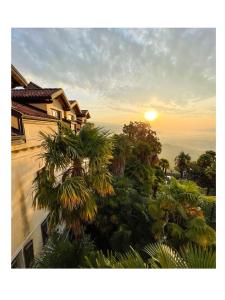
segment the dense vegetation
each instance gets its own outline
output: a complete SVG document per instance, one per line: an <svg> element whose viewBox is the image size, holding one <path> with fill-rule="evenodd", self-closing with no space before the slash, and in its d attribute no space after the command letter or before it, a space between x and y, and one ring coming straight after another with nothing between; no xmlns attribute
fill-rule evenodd
<svg viewBox="0 0 225 300"><path fill-rule="evenodd" d="M161 144L156 134L148 123L138 122L131 122L123 127L123 133L112 135L102 129L96 127L92 124L87 124L83 127L78 135L60 122L59 127L59 132L48 135L42 134L43 139L45 167L38 174L34 182L35 190L34 206L38 208L44 208L49 210L49 239L40 256L35 260L34 267L41 268L162 268L215 268L215 166L216 154L212 151L208 151L200 156L196 162L192 162L190 156L182 152L175 159L177 173L168 172L170 167L167 158L158 159L161 149ZM62 232L56 232L60 225L64 225Z"/></svg>

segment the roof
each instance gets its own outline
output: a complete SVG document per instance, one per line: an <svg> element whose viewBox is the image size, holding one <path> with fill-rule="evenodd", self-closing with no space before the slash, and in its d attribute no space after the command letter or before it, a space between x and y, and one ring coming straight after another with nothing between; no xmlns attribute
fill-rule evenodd
<svg viewBox="0 0 225 300"><path fill-rule="evenodd" d="M43 112L39 109L34 108L30 106L25 105L12 101L12 109L13 109L21 113L26 116L30 116L42 118L52 119L59 120L53 116L46 114L48 113Z"/></svg>
<svg viewBox="0 0 225 300"><path fill-rule="evenodd" d="M82 113L81 112L78 102L75 100L69 100L70 106L70 108L75 110L77 116L78 116Z"/></svg>
<svg viewBox="0 0 225 300"><path fill-rule="evenodd" d="M69 100L69 102L71 106L77 102L76 100Z"/></svg>
<svg viewBox="0 0 225 300"><path fill-rule="evenodd" d="M11 75L12 85L13 87L20 86L24 87L27 86L27 82L26 80L18 70L12 65L11 66Z"/></svg>
<svg viewBox="0 0 225 300"><path fill-rule="evenodd" d="M11 90L11 94L12 100L21 102L26 103L43 103L47 102L48 103L52 103L54 99L60 96L64 104L64 109L66 110L70 110L71 108L70 104L64 92L61 88L42 88L35 84L31 82L28 88L22 89L13 89Z"/></svg>
<svg viewBox="0 0 225 300"><path fill-rule="evenodd" d="M88 110L81 110L81 114L78 116L82 117L86 117L87 119L91 118L90 114Z"/></svg>
<svg viewBox="0 0 225 300"><path fill-rule="evenodd" d="M29 89L43 89L41 87L36 84L32 82L31 82L24 88Z"/></svg>
<svg viewBox="0 0 225 300"><path fill-rule="evenodd" d="M26 104L25 107L29 107L29 103L52 103L55 98L59 97L63 101L63 105L65 110L69 111L74 108L77 116L83 117L90 118L90 114L89 114L88 110L80 110L79 103L75 100L68 100L62 88L43 88L32 82L28 84L25 79L12 64L11 70L12 74L12 87L22 86L25 89L12 89L11 93L11 97L14 102L19 102L23 104Z"/></svg>
<svg viewBox="0 0 225 300"><path fill-rule="evenodd" d="M29 89L14 90L13 89L11 94L12 96L12 100L52 100L52 97L54 93L60 91L60 89L54 88L35 89L27 88Z"/></svg>

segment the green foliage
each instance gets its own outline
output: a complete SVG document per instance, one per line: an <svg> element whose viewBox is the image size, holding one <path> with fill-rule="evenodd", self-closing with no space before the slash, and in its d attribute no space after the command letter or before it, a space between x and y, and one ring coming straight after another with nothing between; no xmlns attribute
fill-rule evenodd
<svg viewBox="0 0 225 300"><path fill-rule="evenodd" d="M149 261L151 268L186 268L187 264L177 252L168 246L163 244L155 243L157 244L150 244L145 247L144 250L150 257Z"/></svg>
<svg viewBox="0 0 225 300"><path fill-rule="evenodd" d="M159 164L165 174L167 173L167 168L168 170L170 166L169 165L169 161L167 159L163 158L161 158Z"/></svg>
<svg viewBox="0 0 225 300"><path fill-rule="evenodd" d="M190 243L180 251L181 255L186 262L188 268L216 268L216 253L214 248L213 247L209 247L205 248Z"/></svg>
<svg viewBox="0 0 225 300"><path fill-rule="evenodd" d="M186 174L189 169L191 158L189 154L184 154L186 153L182 152L175 158L175 163L176 169L180 172L181 178L184 178L185 174L185 173L186 171Z"/></svg>
<svg viewBox="0 0 225 300"><path fill-rule="evenodd" d="M142 163L138 160L133 159L133 160L129 162L129 166L125 169L125 175L132 180L135 189L142 193L146 195L149 195L151 191L153 183L154 177L154 172L152 168L149 165Z"/></svg>
<svg viewBox="0 0 225 300"><path fill-rule="evenodd" d="M210 192L210 191L214 193L215 195L216 183L216 155L215 151L206 151L204 154L200 155L197 161L198 162L192 162L188 173L188 177L192 180L196 181L201 187L207 188L207 196Z"/></svg>
<svg viewBox="0 0 225 300"><path fill-rule="evenodd" d="M128 137L123 134L114 134L113 138L113 146L114 144L113 151L113 155L112 164L110 168L111 171L114 176L118 176L119 177L124 176L125 166L127 158L128 159L131 152L131 144L128 138Z"/></svg>
<svg viewBox="0 0 225 300"><path fill-rule="evenodd" d="M182 239L184 236L184 229L182 227L175 223L169 222L168 221L167 226L168 231L172 238L178 239Z"/></svg>
<svg viewBox="0 0 225 300"><path fill-rule="evenodd" d="M204 211L201 207L202 200L204 196L201 193L201 189L194 182L188 181L177 181L173 177L169 184L161 185L159 191L155 200L150 200L148 207L149 215L154 221L151 227L152 232L156 241L160 241L165 240L176 248L190 241L191 241L202 246L206 246L215 244L215 230L207 224L207 219L204 218Z"/></svg>
<svg viewBox="0 0 225 300"><path fill-rule="evenodd" d="M148 213L148 198L144 197L134 188L130 179L125 178L114 179L113 186L114 184L115 195L109 196L103 202L101 198L97 199L98 209L98 213L95 220L86 228L95 240L97 246L105 251L108 249L119 251L123 251L128 249L130 245L137 247L139 249L147 243L153 240L151 229L152 220Z"/></svg>
<svg viewBox="0 0 225 300"><path fill-rule="evenodd" d="M58 233L54 232L49 238L46 244L43 248L41 253L39 257L35 259L33 268L78 268L84 265L85 263L84 257L87 255L92 255L95 251L95 247L93 243L88 236L85 235L81 240L77 241L70 241L65 233L62 235Z"/></svg>
<svg viewBox="0 0 225 300"><path fill-rule="evenodd" d="M145 245L143 250L147 255L147 260L144 260L137 251L130 247L130 250L123 254L115 253L108 251L106 255L101 251L97 251L96 256L85 257L86 261L86 266L92 268L160 268L215 268L216 264L215 250L213 248L209 248L205 249L201 247L195 245L189 244L179 252L172 248L167 245L159 243Z"/></svg>
<svg viewBox="0 0 225 300"><path fill-rule="evenodd" d="M186 236L190 241L194 242L199 245L205 247L210 245L214 245L216 241L216 237L215 230L208 225L206 223L204 219L199 217L198 217L191 219L188 223L188 227L186 232L185 233Z"/></svg>
<svg viewBox="0 0 225 300"><path fill-rule="evenodd" d="M156 135L156 132L152 130L150 125L149 123L139 122L130 122L130 124L128 125L124 125L123 128L123 133L128 137L130 141L134 144L141 141L146 142L151 148L152 152L159 153L161 152L161 144L158 139Z"/></svg>
<svg viewBox="0 0 225 300"><path fill-rule="evenodd" d="M117 253L113 254L113 253L108 251L107 256L103 254L103 252L102 251L98 251L95 258L86 257L86 265L91 268L147 268L147 264L146 264L138 253L139 252L135 251L131 246L129 251L128 251L124 254Z"/></svg>
<svg viewBox="0 0 225 300"><path fill-rule="evenodd" d="M121 224L117 230L113 232L109 242L111 246L112 249L116 249L120 251L122 251L126 250L131 241L131 237L132 233L130 229L129 231L129 226L128 226L125 224Z"/></svg>
<svg viewBox="0 0 225 300"><path fill-rule="evenodd" d="M42 145L46 151L41 155L45 162L45 166L38 174L34 181L35 194L34 201L34 207L50 210L50 222L53 226L61 223L65 223L67 227L73 229L79 235L82 231L82 227L85 222L92 220L95 216L97 209L95 201L95 195L97 194L103 197L114 193L111 182L112 178L108 168L112 158L112 141L109 137L109 133L88 123L82 128L79 135L77 134L61 122L58 123L58 131L48 135L41 133L43 140ZM83 164L86 160L87 165Z"/></svg>
<svg viewBox="0 0 225 300"><path fill-rule="evenodd" d="M123 127L123 134L110 136L108 132L89 124L85 125L78 135L61 123L59 123L59 133L53 133L49 135L42 134L43 140L45 166L39 173L34 182L35 188L34 207L48 209L50 213L50 228L60 223L64 223L76 236L76 240L69 240L67 236L52 236L35 265L37 267L80 267L115 268L215 268L215 198L203 194L203 186L212 189L215 179L215 152L209 150L195 162L191 162L191 157L183 152L176 157L176 167L181 175L181 180L172 179L166 181L166 172L169 167L168 161L163 158L159 161L157 155L161 150L161 145L156 135L149 124L141 122L131 122ZM93 244L86 234L90 235L96 246L97 252ZM196 181L187 180L187 177Z"/></svg>
<svg viewBox="0 0 225 300"><path fill-rule="evenodd" d="M204 213L205 218L208 225L215 229L216 227L216 197L214 196L208 196L202 195L200 198L200 206L202 209Z"/></svg>

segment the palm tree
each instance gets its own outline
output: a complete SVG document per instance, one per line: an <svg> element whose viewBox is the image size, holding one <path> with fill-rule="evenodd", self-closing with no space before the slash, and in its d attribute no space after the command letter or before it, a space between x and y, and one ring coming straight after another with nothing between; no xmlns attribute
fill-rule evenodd
<svg viewBox="0 0 225 300"><path fill-rule="evenodd" d="M185 246L181 248L179 252L165 244L155 243L157 244L150 244L145 247L144 250L150 257L149 261L151 268L216 268L216 256L215 249L212 247L205 248L200 246L194 245L190 243Z"/></svg>
<svg viewBox="0 0 225 300"><path fill-rule="evenodd" d="M169 161L167 159L163 158L161 158L159 164L164 172L166 176L167 170L167 168L168 170L170 166L169 165Z"/></svg>
<svg viewBox="0 0 225 300"><path fill-rule="evenodd" d="M188 170L191 159L190 155L188 154L183 153L185 152L181 152L175 159L175 164L177 169L180 173L181 174L181 178L184 178L184 172Z"/></svg>
<svg viewBox="0 0 225 300"><path fill-rule="evenodd" d="M113 151L113 156L111 168L112 174L115 176L120 177L124 176L125 164L129 154L130 154L130 144L128 138L128 137L123 134L115 134L113 137L114 146Z"/></svg>
<svg viewBox="0 0 225 300"><path fill-rule="evenodd" d="M131 247L129 251L124 254L108 252L106 256L101 250L96 253L95 259L86 257L86 263L88 267L93 268L216 268L216 256L215 251L212 247L205 248L198 246L190 244L186 245L186 247L181 249L179 252L172 248L167 245L159 243L149 244L144 247L144 251L148 256L147 261L144 261L140 254Z"/></svg>
<svg viewBox="0 0 225 300"><path fill-rule="evenodd" d="M204 212L200 207L203 195L200 192L200 188L193 182L189 181L181 182L181 183L173 178L168 185L161 186L156 198L153 200L149 200L148 208L149 214L153 220L151 228L152 233L154 234L155 240L164 240L164 239L177 246L184 244L188 241L192 241L200 246L204 246L214 245L216 238L214 229L208 225L204 216Z"/></svg>
<svg viewBox="0 0 225 300"><path fill-rule="evenodd" d="M83 227L84 223L92 220L96 214L97 208L94 195L97 194L104 197L114 192L111 182L111 175L108 170L109 165L112 157L112 143L109 137L109 133L93 126L93 124L86 124L81 130L79 135L62 123L58 123L58 131L51 134L40 133L43 139L42 145L46 152L41 156L44 160L45 164L43 169L39 172L34 181L35 195L33 204L36 208L49 210L50 214L50 223L51 227L62 223L72 230L76 236L80 236L83 232Z"/></svg>
<svg viewBox="0 0 225 300"><path fill-rule="evenodd" d="M83 266L85 262L84 257L87 255L94 255L96 251L95 246L93 242L88 235L83 235L82 239L76 240L71 241L68 237L68 232L64 231L66 232L60 233L56 232L52 232L47 242L42 249L39 257L36 257L34 261L33 268L78 268Z"/></svg>

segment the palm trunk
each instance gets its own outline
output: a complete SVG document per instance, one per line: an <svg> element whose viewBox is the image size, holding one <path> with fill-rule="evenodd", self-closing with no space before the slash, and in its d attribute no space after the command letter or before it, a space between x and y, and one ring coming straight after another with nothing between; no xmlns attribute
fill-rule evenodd
<svg viewBox="0 0 225 300"><path fill-rule="evenodd" d="M82 176L83 174L83 169L81 163L82 162L78 159L74 159L73 164L73 170L72 175L75 176Z"/></svg>
<svg viewBox="0 0 225 300"><path fill-rule="evenodd" d="M119 177L123 177L124 175L125 165L125 161L124 159L116 158L113 160L112 167L112 171L113 175Z"/></svg>

